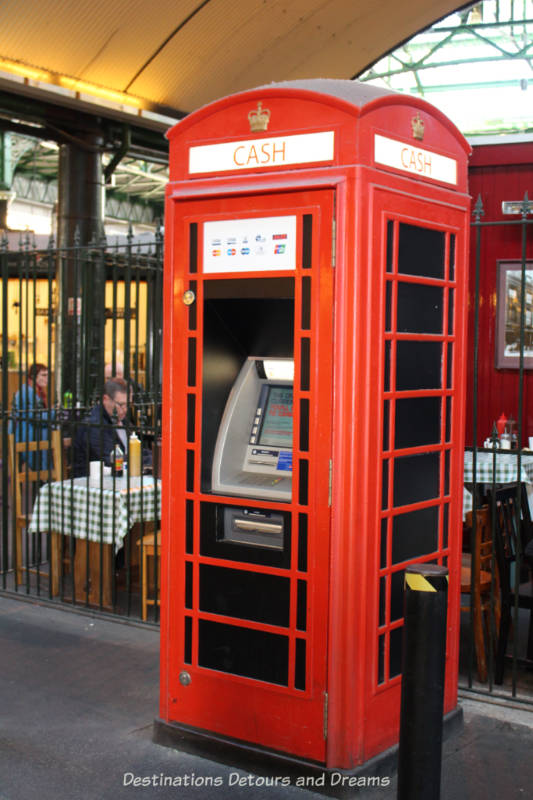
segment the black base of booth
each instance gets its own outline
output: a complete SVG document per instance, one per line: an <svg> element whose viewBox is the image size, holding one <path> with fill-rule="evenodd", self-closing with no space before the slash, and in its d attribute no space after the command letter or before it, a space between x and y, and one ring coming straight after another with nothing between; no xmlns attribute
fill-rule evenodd
<svg viewBox="0 0 533 800"><path fill-rule="evenodd" d="M154 723L153 740L156 744L169 747L220 763L239 770L248 772L264 780L253 784L259 786L271 786L273 780L278 779L278 785L285 778L283 785L295 786L332 797L351 798L365 788L388 787L397 768L398 746L394 746L352 770L327 768L320 763L301 760L282 753L176 723L169 723L156 719ZM458 733L463 728L463 711L460 707L445 715L443 725L443 740Z"/></svg>

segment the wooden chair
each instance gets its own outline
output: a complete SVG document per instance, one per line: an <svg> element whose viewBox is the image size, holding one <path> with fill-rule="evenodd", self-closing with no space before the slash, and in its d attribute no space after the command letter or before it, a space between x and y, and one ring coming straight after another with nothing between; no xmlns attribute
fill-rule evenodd
<svg viewBox="0 0 533 800"><path fill-rule="evenodd" d="M22 532L29 525L35 493L43 483L61 480L66 472L66 459L59 430L51 430L50 441L15 442L14 434L8 434L9 462L9 471L14 499L15 533L15 546L14 563L16 585L20 585L23 581L22 548L23 537ZM47 467L43 469L31 469L28 461L23 460L23 456L29 453L47 454ZM61 559L59 552L59 534L53 533L51 540L51 561L56 567L52 572L54 581L56 580L57 566ZM29 570L29 558L27 557L27 567ZM35 568L29 571L36 572Z"/></svg>
<svg viewBox="0 0 533 800"><path fill-rule="evenodd" d="M500 582L494 551L489 508L485 506L476 510L476 526L472 525L474 513L470 512L468 521L472 528L471 553L463 555L463 563L461 569L461 595L470 595L470 605L461 605L461 611L469 611L473 606L473 631L477 668L479 680L484 683L487 679L487 649L485 643L491 641L490 632L491 618L494 618L495 632L499 630L501 612L500 605Z"/></svg>
<svg viewBox="0 0 533 800"><path fill-rule="evenodd" d="M501 621L496 654L495 673L495 684L503 684L504 665L514 606L530 610L527 651L527 659L533 659L533 578L530 563L522 557L526 546L533 536L533 530L526 487L523 483L519 485L512 484L489 493L489 508L494 510L493 527L495 539L495 549L500 576L501 594Z"/></svg>
<svg viewBox="0 0 533 800"><path fill-rule="evenodd" d="M138 540L137 545L141 548L142 558L142 563L141 567L142 575L141 589L142 611L141 615L144 622L147 618L147 605L159 605L160 569L161 536L161 532L157 531L157 533L148 534ZM152 568L149 573L148 564L148 558L157 558L157 597L155 597L155 586L153 598L148 596L150 578L154 573Z"/></svg>

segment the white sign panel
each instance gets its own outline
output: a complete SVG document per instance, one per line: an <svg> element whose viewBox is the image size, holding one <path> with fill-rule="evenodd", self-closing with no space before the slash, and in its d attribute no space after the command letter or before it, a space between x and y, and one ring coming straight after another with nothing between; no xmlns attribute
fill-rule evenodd
<svg viewBox="0 0 533 800"><path fill-rule="evenodd" d="M279 216L262 218L211 221L204 223L203 262L203 269L205 273L256 271L264 271L296 269L296 216Z"/></svg>
<svg viewBox="0 0 533 800"><path fill-rule="evenodd" d="M247 169L270 167L317 162L332 161L334 157L334 131L321 132L256 139L207 145L192 146L189 150L189 174L220 172Z"/></svg>
<svg viewBox="0 0 533 800"><path fill-rule="evenodd" d="M423 177L455 185L457 184L457 160L408 144L377 134L375 134L374 157L375 162Z"/></svg>

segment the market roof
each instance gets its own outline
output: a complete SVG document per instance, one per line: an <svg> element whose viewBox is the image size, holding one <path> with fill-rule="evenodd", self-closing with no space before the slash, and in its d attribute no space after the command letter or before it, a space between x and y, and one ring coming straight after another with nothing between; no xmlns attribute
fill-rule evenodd
<svg viewBox="0 0 533 800"><path fill-rule="evenodd" d="M187 113L219 97L273 81L315 77L351 79L404 40L465 4L454 0L318 0L188 0L158 0L156 4L141 0L93 0L89 3L72 0L5 0L0 10L0 71L40 85L52 85L66 93L90 94L97 88L118 94L142 110L162 110Z"/></svg>

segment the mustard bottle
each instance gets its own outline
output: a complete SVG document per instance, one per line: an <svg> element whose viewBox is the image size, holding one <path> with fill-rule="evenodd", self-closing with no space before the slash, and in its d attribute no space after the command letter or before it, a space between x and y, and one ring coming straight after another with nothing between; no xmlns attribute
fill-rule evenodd
<svg viewBox="0 0 533 800"><path fill-rule="evenodd" d="M129 451L128 468L130 477L139 477L141 474L141 442L134 432L129 439Z"/></svg>

